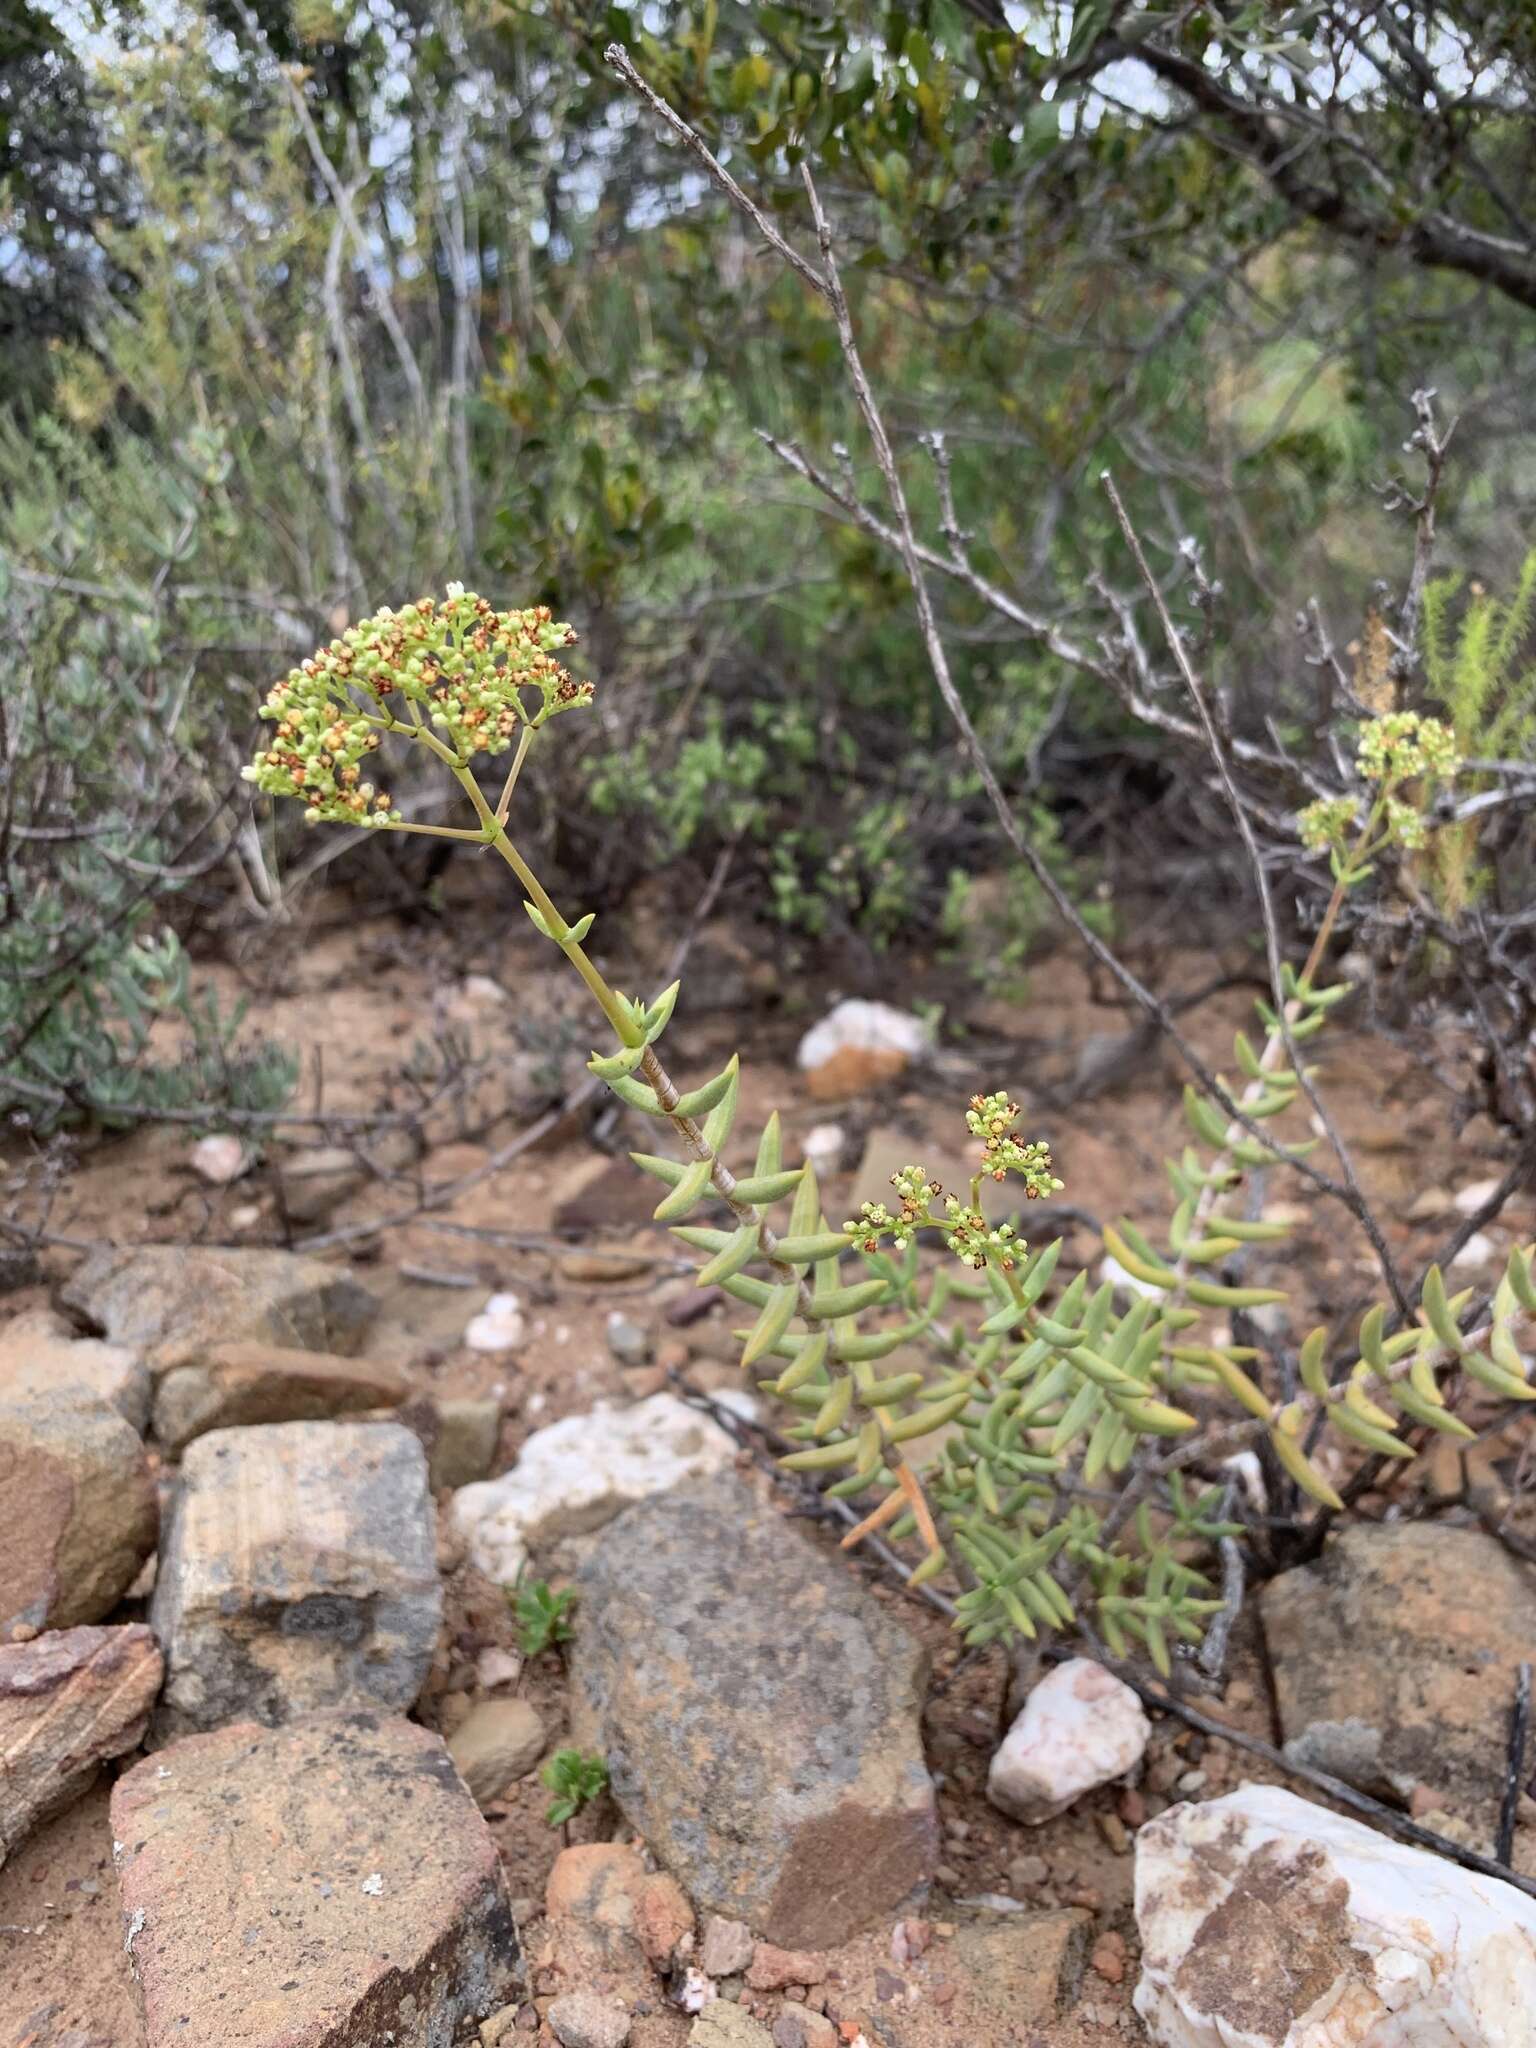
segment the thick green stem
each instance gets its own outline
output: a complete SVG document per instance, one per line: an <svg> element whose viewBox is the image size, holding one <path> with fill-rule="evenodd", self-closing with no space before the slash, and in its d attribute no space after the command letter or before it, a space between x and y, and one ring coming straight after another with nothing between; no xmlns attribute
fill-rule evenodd
<svg viewBox="0 0 1536 2048"><path fill-rule="evenodd" d="M564 936L570 929L555 903L509 837L503 823L492 810L470 769L449 755L453 770L480 818L484 838L512 868L561 949L585 983L623 1045L631 1047L640 1042L637 1028L616 994L576 940Z"/></svg>

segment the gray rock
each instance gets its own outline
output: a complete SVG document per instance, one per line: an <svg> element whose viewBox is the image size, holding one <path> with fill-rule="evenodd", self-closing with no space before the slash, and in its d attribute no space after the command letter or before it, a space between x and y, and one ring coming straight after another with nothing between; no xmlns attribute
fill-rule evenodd
<svg viewBox="0 0 1536 2048"><path fill-rule="evenodd" d="M1536 1655L1536 1573L1480 1530L1435 1522L1359 1525L1334 1535L1319 1562L1287 1573L1264 1588L1259 1600L1287 1754L1380 1796L1406 1800L1419 1785L1436 1795L1436 1803L1471 1826L1486 1848L1496 1824L1510 1711L1519 1663Z"/></svg>
<svg viewBox="0 0 1536 2048"><path fill-rule="evenodd" d="M82 1402L102 1402L116 1410L140 1436L147 1428L150 1399L150 1375L139 1354L131 1348L91 1339L76 1339L65 1323L47 1311L32 1311L14 1319L0 1331L0 1400L22 1394L66 1388L76 1390Z"/></svg>
<svg viewBox="0 0 1536 2048"><path fill-rule="evenodd" d="M611 1995L584 1986L555 1999L548 2009L547 2021L562 2048L623 2048L630 2035L630 2017L623 2004Z"/></svg>
<svg viewBox="0 0 1536 2048"><path fill-rule="evenodd" d="M128 1952L141 1997L147 2048L381 2048L449 2048L472 2023L503 2006L517 1985L518 1950L505 1880L493 1840L436 1735L395 1715L324 1713L274 1731L246 1722L178 1742L135 1767L114 1787L111 1815Z"/></svg>
<svg viewBox="0 0 1536 2048"><path fill-rule="evenodd" d="M493 1397L445 1399L418 1395L401 1409L398 1419L421 1439L428 1457L429 1483L434 1493L452 1490L487 1480L499 1446L502 1412L501 1402Z"/></svg>
<svg viewBox="0 0 1536 2048"><path fill-rule="evenodd" d="M335 1208L366 1184L368 1172L355 1153L344 1147L319 1147L284 1155L277 1173L283 1209L291 1221L309 1224L325 1221Z"/></svg>
<svg viewBox="0 0 1536 2048"><path fill-rule="evenodd" d="M124 1250L107 1247L87 1256L61 1292L65 1303L104 1331L109 1340L142 1350L153 1372L196 1361L207 1345L246 1340L352 1356L357 1352L377 1312L375 1298L344 1270L279 1250L158 1246Z"/></svg>
<svg viewBox="0 0 1536 2048"><path fill-rule="evenodd" d="M404 1711L416 1700L430 1665L442 1605L425 1460L418 1440L399 1425L299 1422L211 1432L189 1446L173 1503L150 1618L167 1660L167 1684L153 1731L158 1742L249 1717L270 1726L325 1708L379 1706Z"/></svg>
<svg viewBox="0 0 1536 2048"><path fill-rule="evenodd" d="M622 1366L636 1367L648 1363L652 1354L651 1334L643 1324L615 1309L608 1315L605 1328L609 1351Z"/></svg>
<svg viewBox="0 0 1536 2048"><path fill-rule="evenodd" d="M604 1531L580 1576L581 1618L573 1655L573 1732L576 1745L605 1755L619 1807L702 1909L745 1921L768 1940L790 1947L835 1945L882 1916L931 1875L937 1848L934 1790L923 1762L919 1720L924 1662L920 1648L846 1567L822 1558L799 1530L765 1505L732 1473L637 1504Z"/></svg>
<svg viewBox="0 0 1536 2048"><path fill-rule="evenodd" d="M755 1946L755 1939L750 1929L743 1923L712 1914L704 1923L699 1963L707 1975L715 1978L743 1973L751 1963Z"/></svg>
<svg viewBox="0 0 1536 2048"><path fill-rule="evenodd" d="M726 2000L718 2000L707 2005L695 2020L688 2035L689 2048L774 2048L773 2038L766 2027L736 2004Z"/></svg>
<svg viewBox="0 0 1536 2048"><path fill-rule="evenodd" d="M545 1746L545 1730L539 1714L529 1702L518 1698L481 1700L475 1704L449 1740L448 1747L455 1764L479 1805L485 1806L511 1781L527 1775L538 1762Z"/></svg>

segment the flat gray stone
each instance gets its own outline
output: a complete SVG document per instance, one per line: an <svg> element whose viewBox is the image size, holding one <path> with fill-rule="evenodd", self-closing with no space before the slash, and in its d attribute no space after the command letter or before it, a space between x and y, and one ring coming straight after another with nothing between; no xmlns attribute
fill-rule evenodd
<svg viewBox="0 0 1536 2048"><path fill-rule="evenodd" d="M356 1354L378 1310L375 1298L344 1269L283 1251L254 1248L156 1246L131 1249L104 1248L87 1256L62 1289L62 1301L102 1330L110 1341L140 1349L155 1373L197 1361L209 1345L246 1341L347 1355Z"/></svg>
<svg viewBox="0 0 1536 2048"><path fill-rule="evenodd" d="M843 1563L824 1557L794 1525L765 1505L732 1473L642 1502L608 1525L582 1573L573 1663L573 1740L607 1758L614 1794L628 1819L702 1910L745 1922L768 1940L791 1948L835 1946L889 1912L931 1874L937 1852L934 1790L923 1761L920 1724L924 1658L918 1645Z"/></svg>

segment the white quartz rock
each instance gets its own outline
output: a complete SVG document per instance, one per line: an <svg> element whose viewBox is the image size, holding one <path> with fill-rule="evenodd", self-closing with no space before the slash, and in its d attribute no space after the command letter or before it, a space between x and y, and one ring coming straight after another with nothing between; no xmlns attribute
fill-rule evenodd
<svg viewBox="0 0 1536 2048"><path fill-rule="evenodd" d="M910 1060L922 1058L931 1048L932 1030L920 1017L881 1002L852 999L841 1001L801 1039L797 1054L798 1066L807 1072L822 1066L840 1052L851 1048L863 1051L900 1053Z"/></svg>
<svg viewBox="0 0 1536 2048"><path fill-rule="evenodd" d="M498 1478L460 1488L453 1498L452 1517L475 1566L493 1580L512 1583L531 1552L560 1539L597 1530L633 1503L729 1465L737 1447L726 1431L672 1394L663 1392L623 1409L600 1404L588 1413L569 1416L535 1433L525 1443L516 1465ZM750 1396L728 1395L721 1398L750 1412Z"/></svg>
<svg viewBox="0 0 1536 2048"><path fill-rule="evenodd" d="M987 1796L1001 1811L1029 1825L1038 1825L1061 1813L1085 1792L1123 1775L1141 1761L1151 1730L1138 1696L1096 1662L1078 1657L1055 1668L1035 1686L993 1758L988 1777Z"/></svg>
<svg viewBox="0 0 1536 2048"><path fill-rule="evenodd" d="M193 1145L189 1154L189 1161L194 1171L205 1181L214 1185L223 1185L235 1180L247 1170L250 1162L244 1146L238 1137L225 1133L207 1134Z"/></svg>
<svg viewBox="0 0 1536 2048"><path fill-rule="evenodd" d="M526 1332L519 1296L510 1292L491 1294L482 1309L468 1324L464 1333L464 1342L468 1349L483 1353L497 1353L514 1350L524 1342Z"/></svg>
<svg viewBox="0 0 1536 2048"><path fill-rule="evenodd" d="M1220 1800L1174 1806L1139 1830L1136 1840L1136 1913L1144 1956L1134 2004L1158 2048L1527 2048L1536 2036L1536 1903L1510 1885L1479 1875L1268 1785L1246 1784Z"/></svg>

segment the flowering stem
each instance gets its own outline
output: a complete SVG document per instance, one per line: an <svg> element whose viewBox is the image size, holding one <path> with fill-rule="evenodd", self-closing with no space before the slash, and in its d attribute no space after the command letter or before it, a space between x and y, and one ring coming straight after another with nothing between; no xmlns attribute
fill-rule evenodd
<svg viewBox="0 0 1536 2048"><path fill-rule="evenodd" d="M509 812L511 800L521 769L530 749L535 728L525 723L523 727L515 755L495 809L495 817L498 824L505 824Z"/></svg>

